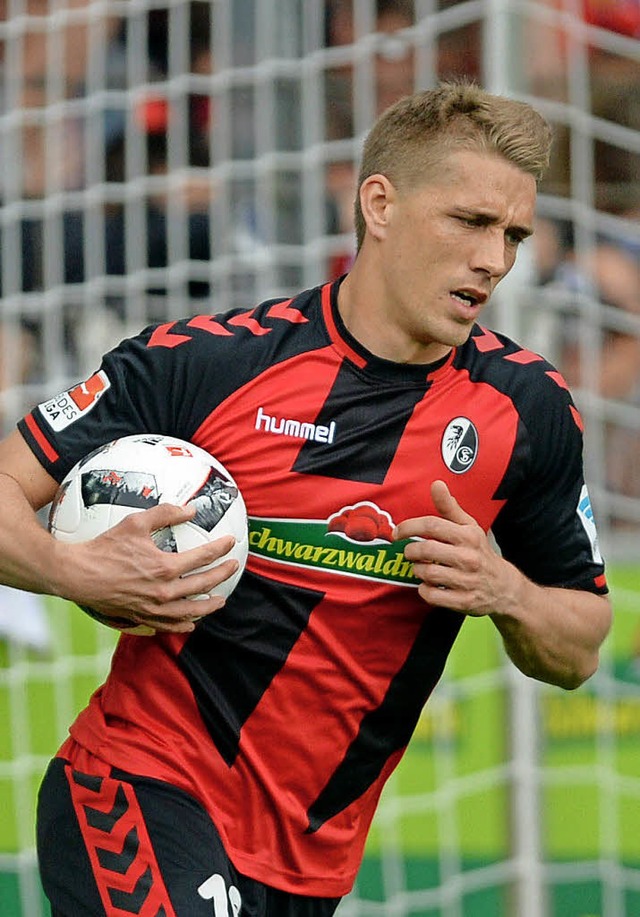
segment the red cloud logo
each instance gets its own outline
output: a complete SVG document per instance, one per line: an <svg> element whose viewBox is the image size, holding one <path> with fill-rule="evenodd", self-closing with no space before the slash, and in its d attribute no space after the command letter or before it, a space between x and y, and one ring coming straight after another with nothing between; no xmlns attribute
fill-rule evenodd
<svg viewBox="0 0 640 917"><path fill-rule="evenodd" d="M392 532L394 525L389 514L381 510L374 503L363 501L356 504L343 508L329 517L327 528L328 533L342 535L348 540L358 543L370 543L376 541L385 541L390 543L393 541Z"/></svg>

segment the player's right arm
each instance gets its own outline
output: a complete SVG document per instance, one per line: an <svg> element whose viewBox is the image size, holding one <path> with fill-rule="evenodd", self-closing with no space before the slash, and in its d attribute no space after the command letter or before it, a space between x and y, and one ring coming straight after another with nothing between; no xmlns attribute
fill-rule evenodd
<svg viewBox="0 0 640 917"><path fill-rule="evenodd" d="M131 515L103 535L82 544L65 544L54 539L41 524L37 511L52 501L58 483L44 470L19 432L15 431L0 443L0 582L31 592L56 595L93 608L106 615L126 618L137 624L147 624L161 631L188 632L194 628L193 620L219 609L224 601L216 596L194 602L187 597L193 594L207 594L235 571L236 561L226 561L205 572L191 572L221 558L231 547L232 539L220 539L179 554L168 554L157 548L150 536L152 532L167 525L186 521L193 515L194 509L161 504L143 512Z"/></svg>

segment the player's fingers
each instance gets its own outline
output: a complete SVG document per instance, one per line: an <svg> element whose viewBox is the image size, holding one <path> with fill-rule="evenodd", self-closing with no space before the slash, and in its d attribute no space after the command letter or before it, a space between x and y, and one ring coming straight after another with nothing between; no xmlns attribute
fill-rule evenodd
<svg viewBox="0 0 640 917"><path fill-rule="evenodd" d="M137 531L152 533L166 527L179 524L191 520L195 514L196 510L194 504L182 506L169 503L160 503L156 506L137 512L131 513L117 524L121 527L127 527Z"/></svg>
<svg viewBox="0 0 640 917"><path fill-rule="evenodd" d="M460 525L436 516L412 517L399 523L394 530L392 536L394 540L412 539L418 544L422 541L434 540L442 543L455 545L461 543L465 536Z"/></svg>
<svg viewBox="0 0 640 917"><path fill-rule="evenodd" d="M478 527L475 519L467 513L463 509L449 490L445 482L438 480L431 483L431 491L432 498L437 515L428 515L420 517L414 517L403 521L395 529L393 535L394 539L401 540L407 538L432 538L453 544L460 543L466 538L466 533L463 529L468 531L471 527Z"/></svg>
<svg viewBox="0 0 640 917"><path fill-rule="evenodd" d="M433 561L426 562L414 562L413 567L413 572L418 579L435 586L446 587L450 587L455 582L455 572L452 568Z"/></svg>
<svg viewBox="0 0 640 917"><path fill-rule="evenodd" d="M206 616L220 610L226 604L225 596L215 594L212 589L211 593L190 594L173 604L171 614L159 613L152 616L153 619L167 625L197 621Z"/></svg>
<svg viewBox="0 0 640 917"><path fill-rule="evenodd" d="M204 544L175 553L171 553L171 565L169 569L170 575L184 577L218 562L232 550L235 544L235 537L228 535ZM234 559L235 569L237 569L237 563Z"/></svg>
<svg viewBox="0 0 640 917"><path fill-rule="evenodd" d="M239 563L235 558L222 561L207 569L185 574L176 586L176 598L215 594L216 590L238 571Z"/></svg>
<svg viewBox="0 0 640 917"><path fill-rule="evenodd" d="M415 540L411 540L406 544L404 553L407 560L417 563L425 563L440 564L450 566L460 566L461 558L456 546L433 538L422 538Z"/></svg>
<svg viewBox="0 0 640 917"><path fill-rule="evenodd" d="M431 498L437 511L442 518L454 522L458 525L477 525L476 520L466 512L460 505L447 486L444 481L434 481L431 486Z"/></svg>
<svg viewBox="0 0 640 917"><path fill-rule="evenodd" d="M174 632L179 633L188 632L193 629L192 625L203 618L220 610L226 604L226 597L215 593L215 587L205 581L190 583L192 589L200 587L204 590L209 585L210 592L203 591L198 594L190 592L175 599L161 604L157 607L144 611L140 611L131 615L132 626L143 625L164 632Z"/></svg>
<svg viewBox="0 0 640 917"><path fill-rule="evenodd" d="M163 601L159 598L134 611L96 604L95 610L105 619L111 619L113 627L124 632L133 632L137 629L147 628L153 631L181 633L193 631L195 624L203 617L220 610L225 604L226 600L224 596L213 594L203 594L197 597L181 597L174 601Z"/></svg>
<svg viewBox="0 0 640 917"><path fill-rule="evenodd" d="M465 601L464 595L455 590L428 583L422 582L419 587L418 592L422 599L428 604L434 607L439 607L461 612L467 615L468 611Z"/></svg>
<svg viewBox="0 0 640 917"><path fill-rule="evenodd" d="M472 523L475 524L473 517L466 513L451 493L446 483L440 480L435 480L431 486L431 494L434 505L439 515L443 518L455 523L464 525Z"/></svg>

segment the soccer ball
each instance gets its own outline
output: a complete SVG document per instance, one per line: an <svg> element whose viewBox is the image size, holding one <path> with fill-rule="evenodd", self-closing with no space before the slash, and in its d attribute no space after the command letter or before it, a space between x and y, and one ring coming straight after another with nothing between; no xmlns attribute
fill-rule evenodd
<svg viewBox="0 0 640 917"><path fill-rule="evenodd" d="M154 541L163 551L180 552L229 534L235 536L237 542L224 559L235 558L240 563L236 573L217 587L213 592L228 597L237 585L246 563L248 548L248 524L245 504L237 484L222 464L203 449L180 439L163 435L138 434L120 438L100 447L79 461L61 482L50 509L48 527L55 538L68 543L82 542L95 537L118 523L131 513L141 511L161 503L184 505L195 503L197 510L193 520L160 529L152 535ZM130 634L151 635L156 631L147 625L133 625L125 619L107 616L85 606L80 606L88 614L102 623Z"/></svg>

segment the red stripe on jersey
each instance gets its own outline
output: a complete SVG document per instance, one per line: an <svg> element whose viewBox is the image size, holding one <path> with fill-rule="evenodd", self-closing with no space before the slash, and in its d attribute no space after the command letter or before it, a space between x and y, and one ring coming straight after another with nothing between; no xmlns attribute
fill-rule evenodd
<svg viewBox="0 0 640 917"><path fill-rule="evenodd" d="M265 335L271 332L272 328L265 328L259 324L259 322L252 317L256 309L253 309L248 312L241 313L228 319L228 324L245 327L253 334L257 336Z"/></svg>
<svg viewBox="0 0 640 917"><path fill-rule="evenodd" d="M527 350L521 350L517 352L509 355L504 358L505 360L524 365L539 361L543 359L540 355Z"/></svg>
<svg viewBox="0 0 640 917"><path fill-rule="evenodd" d="M555 371L547 371L546 375L550 378L560 387L564 389L568 390L568 385L564 378L559 372Z"/></svg>
<svg viewBox="0 0 640 917"><path fill-rule="evenodd" d="M117 917L125 913L135 913L140 917L157 917L159 912L171 917L176 916L159 867L135 792L129 783L106 776L87 775L77 771L68 763L65 771L75 812L89 858L96 883L107 917ZM133 907L127 907L130 900Z"/></svg>
<svg viewBox="0 0 640 917"><path fill-rule="evenodd" d="M606 578L605 574L602 574L594 578L594 584L599 588L605 587L607 585Z"/></svg>
<svg viewBox="0 0 640 917"><path fill-rule="evenodd" d="M484 353L500 349L502 349L504 346L493 332L481 327L482 335L472 337L472 339L479 351Z"/></svg>
<svg viewBox="0 0 640 917"><path fill-rule="evenodd" d="M304 314L297 309L291 308L290 304L294 300L291 299L272 305L267 313L267 317L282 319L294 323L307 323L309 320Z"/></svg>
<svg viewBox="0 0 640 917"><path fill-rule="evenodd" d="M25 417L25 422L27 426L45 455L49 461L54 462L58 460L59 456L56 450L53 448L37 425L31 413Z"/></svg>
<svg viewBox="0 0 640 917"><path fill-rule="evenodd" d="M339 332L334 319L331 304L331 297L332 283L328 283L323 286L321 291L323 315L325 323L333 343L339 346L341 352L351 360L358 367L363 368L366 364L366 359L350 347L344 340Z"/></svg>
<svg viewBox="0 0 640 917"><path fill-rule="evenodd" d="M233 336L233 332L224 327L219 321L217 321L215 316L203 315L193 317L188 321L187 325L217 336Z"/></svg>
<svg viewBox="0 0 640 917"><path fill-rule="evenodd" d="M457 350L453 347L447 358L443 364L433 371L427 374L426 379L430 382L434 382L442 377L452 364Z"/></svg>
<svg viewBox="0 0 640 917"><path fill-rule="evenodd" d="M582 420L581 416L578 410L572 405L570 405L570 410L574 420L577 426L581 432L584 432L584 424Z"/></svg>
<svg viewBox="0 0 640 917"><path fill-rule="evenodd" d="M177 334L170 334L171 329L178 323L174 322L168 322L157 327L153 332L148 342L147 347L152 347L159 346L169 348L174 348L193 339L190 336Z"/></svg>

